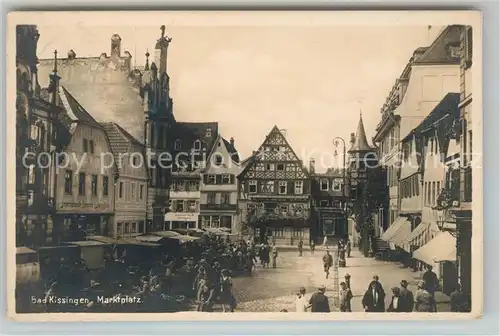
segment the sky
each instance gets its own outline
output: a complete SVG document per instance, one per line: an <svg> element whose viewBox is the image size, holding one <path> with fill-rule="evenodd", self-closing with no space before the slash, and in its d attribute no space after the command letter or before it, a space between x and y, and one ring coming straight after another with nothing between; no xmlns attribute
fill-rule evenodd
<svg viewBox="0 0 500 336"><path fill-rule="evenodd" d="M331 141L336 137L342 137L348 145L350 133L355 132L361 111L368 139L372 138L377 124L380 120L380 110L393 85L416 48L430 45L443 27L423 25L415 26L325 26L319 25L295 26L201 26L177 25L175 23L167 26L166 34L172 38L168 59L168 71L171 78L171 95L174 101L175 114L177 121L219 121L220 134L227 139L234 137L236 147L243 159L259 147L274 125L286 131L286 137L299 157L306 162L313 156L316 161L316 170L320 172L341 162L341 156L333 157L335 147ZM52 58L54 48L64 55L72 48L78 57L99 56L102 52L110 53L110 37L116 32L122 37L122 54L126 49L133 55L132 64L144 65L146 49L152 54L156 40L161 35L159 26L87 26L83 29L78 24L65 26L38 25L40 36L38 51L38 58ZM342 154L342 145L338 149Z"/></svg>

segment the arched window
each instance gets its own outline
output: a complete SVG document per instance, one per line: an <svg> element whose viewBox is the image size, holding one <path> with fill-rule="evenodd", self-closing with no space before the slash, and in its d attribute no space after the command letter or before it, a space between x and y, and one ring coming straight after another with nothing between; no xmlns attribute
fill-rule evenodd
<svg viewBox="0 0 500 336"><path fill-rule="evenodd" d="M176 150L180 150L182 146L182 143L180 139L176 139L174 145L174 149Z"/></svg>
<svg viewBox="0 0 500 336"><path fill-rule="evenodd" d="M201 142L200 140L196 140L195 139L194 144L193 146L195 150L200 150L201 148Z"/></svg>

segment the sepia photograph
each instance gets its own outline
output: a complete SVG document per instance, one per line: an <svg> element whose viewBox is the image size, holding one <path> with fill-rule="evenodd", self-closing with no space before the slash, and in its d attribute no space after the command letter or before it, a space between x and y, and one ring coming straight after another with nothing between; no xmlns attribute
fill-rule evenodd
<svg viewBox="0 0 500 336"><path fill-rule="evenodd" d="M106 314L123 313L123 321L154 312L170 318L188 311L208 319L254 313L275 313L279 316L331 316L335 318L397 319L400 312L407 319L446 313L446 318L476 318L482 313L482 142L480 16L473 12L447 16L377 11L360 13L303 14L274 12L253 21L260 13L118 12L19 13L9 21L9 73L8 164L12 165L7 194L10 203L7 248L9 255L9 312L12 317L72 314L70 320L87 313L106 319Z"/></svg>

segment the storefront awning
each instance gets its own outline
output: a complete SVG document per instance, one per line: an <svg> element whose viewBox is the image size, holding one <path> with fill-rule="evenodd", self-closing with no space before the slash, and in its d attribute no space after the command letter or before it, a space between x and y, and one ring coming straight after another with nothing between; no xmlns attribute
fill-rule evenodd
<svg viewBox="0 0 500 336"><path fill-rule="evenodd" d="M429 265L432 265L437 262L446 261L456 261L456 240L450 233L446 232L441 232L425 245L420 248L413 253L413 258L423 262Z"/></svg>
<svg viewBox="0 0 500 336"><path fill-rule="evenodd" d="M428 223L421 223L415 228L417 229L413 230L409 239L410 244L414 246L418 247L422 246L421 240L420 238L424 235L425 235L427 230L429 230L430 224Z"/></svg>
<svg viewBox="0 0 500 336"><path fill-rule="evenodd" d="M387 242L393 243L396 245L400 245L407 242L409 237L411 234L411 225L407 218L403 217L398 217L394 222L381 237L381 239Z"/></svg>

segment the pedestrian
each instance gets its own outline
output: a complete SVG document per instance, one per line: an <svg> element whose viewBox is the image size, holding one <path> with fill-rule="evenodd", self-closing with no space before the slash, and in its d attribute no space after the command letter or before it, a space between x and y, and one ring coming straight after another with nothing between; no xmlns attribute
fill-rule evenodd
<svg viewBox="0 0 500 336"><path fill-rule="evenodd" d="M274 242L273 241L272 251L271 249L272 257L272 267L275 268L276 268L276 261L278 254L277 248Z"/></svg>
<svg viewBox="0 0 500 336"><path fill-rule="evenodd" d="M414 297L412 292L408 288L407 290L408 284L407 280L402 280L400 283L401 286L400 291L400 304L404 309L405 312L411 312L413 311L414 303Z"/></svg>
<svg viewBox="0 0 500 336"><path fill-rule="evenodd" d="M400 296L400 288L398 287L393 287L391 290L393 294L391 300L391 302L387 310L387 312L405 312L405 308Z"/></svg>
<svg viewBox="0 0 500 336"><path fill-rule="evenodd" d="M323 257L323 266L326 277L327 280L329 276L329 270L331 266L332 268L333 263L333 259L330 253L329 254L329 250L326 250L325 254Z"/></svg>
<svg viewBox="0 0 500 336"><path fill-rule="evenodd" d="M415 310L418 312L434 312L434 301L432 296L427 290L424 281L420 281L417 285L418 289L416 292L415 297Z"/></svg>
<svg viewBox="0 0 500 336"><path fill-rule="evenodd" d="M326 287L324 286L320 286L317 292L313 294L312 295L309 301L309 303L311 306L311 312L329 313L330 312L330 308L328 299L326 295L325 296Z"/></svg>
<svg viewBox="0 0 500 336"><path fill-rule="evenodd" d="M451 312L468 312L470 311L467 297L463 292L459 283L457 283L455 289L450 295L450 302Z"/></svg>
<svg viewBox="0 0 500 336"><path fill-rule="evenodd" d="M297 294L296 301L296 312L307 312L307 309L311 307L310 306L307 298L306 297L306 290L303 286L299 289L299 293Z"/></svg>
<svg viewBox="0 0 500 336"><path fill-rule="evenodd" d="M347 258L350 258L351 254L351 243L350 239L348 239L346 245L346 250Z"/></svg>
<svg viewBox="0 0 500 336"><path fill-rule="evenodd" d="M385 312L385 293L382 288L378 281L373 280L370 284L362 299L362 304L364 308L365 312Z"/></svg>
<svg viewBox="0 0 500 336"><path fill-rule="evenodd" d="M197 296L198 305L198 309L197 310L201 312L212 312L213 310L213 305L215 298L215 289L213 285L208 281L203 281L199 289Z"/></svg>
<svg viewBox="0 0 500 336"><path fill-rule="evenodd" d="M311 255L313 255L314 257L315 247L315 241L311 241L310 244L310 251Z"/></svg>
<svg viewBox="0 0 500 336"><path fill-rule="evenodd" d="M220 299L222 306L224 312L226 312L228 308L232 313L236 307L236 301L232 293L232 287L233 285L232 280L227 269L223 269L221 273L221 277L220 284L221 287L220 292Z"/></svg>
<svg viewBox="0 0 500 336"><path fill-rule="evenodd" d="M340 291L339 295L340 299L340 311L343 312L351 312L351 301L353 297L352 292L347 286L346 282L341 282L340 285Z"/></svg>
<svg viewBox="0 0 500 336"><path fill-rule="evenodd" d="M302 237L299 241L298 245L299 255L300 256L302 256L303 252L303 242Z"/></svg>
<svg viewBox="0 0 500 336"><path fill-rule="evenodd" d="M379 292L383 294L384 298L385 296L386 295L382 285L379 280L379 279L378 275L374 275L372 281L373 282L375 283L378 288Z"/></svg>
<svg viewBox="0 0 500 336"><path fill-rule="evenodd" d="M437 306L435 298L435 292L439 289L440 285L439 280L436 274L432 271L433 267L429 265L428 264L426 272L423 274L422 279L424 282L424 284L426 291L430 293L432 297L433 301L433 308L436 313L437 311Z"/></svg>

